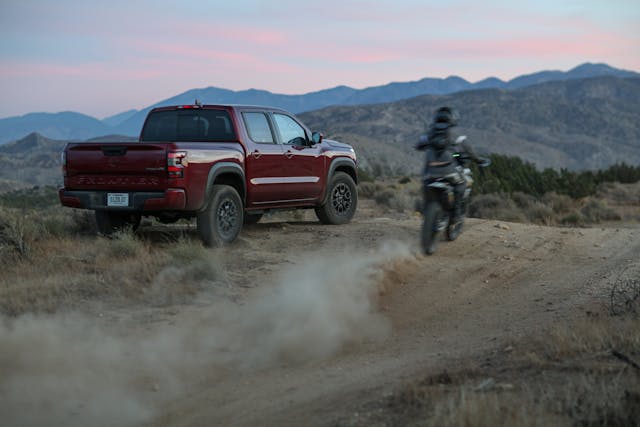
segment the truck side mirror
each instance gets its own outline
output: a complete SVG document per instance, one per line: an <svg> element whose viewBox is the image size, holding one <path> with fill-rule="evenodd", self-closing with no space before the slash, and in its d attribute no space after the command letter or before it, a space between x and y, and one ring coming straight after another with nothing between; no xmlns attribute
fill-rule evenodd
<svg viewBox="0 0 640 427"><path fill-rule="evenodd" d="M313 132L312 135L312 142L315 144L319 144L321 143L323 139L323 135L321 133L317 132Z"/></svg>

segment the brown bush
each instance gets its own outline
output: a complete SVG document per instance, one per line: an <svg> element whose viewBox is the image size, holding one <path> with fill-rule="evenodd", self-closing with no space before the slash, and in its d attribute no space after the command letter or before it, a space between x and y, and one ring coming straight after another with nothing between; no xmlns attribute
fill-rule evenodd
<svg viewBox="0 0 640 427"><path fill-rule="evenodd" d="M522 222L526 221L526 216L511 198L505 195L493 193L489 194L478 195L472 198L468 208L468 215L472 217L490 219L496 219L506 221Z"/></svg>
<svg viewBox="0 0 640 427"><path fill-rule="evenodd" d="M597 223L603 221L616 221L621 219L621 216L613 209L609 207L606 201L590 198L586 202L580 211L586 220L591 223Z"/></svg>

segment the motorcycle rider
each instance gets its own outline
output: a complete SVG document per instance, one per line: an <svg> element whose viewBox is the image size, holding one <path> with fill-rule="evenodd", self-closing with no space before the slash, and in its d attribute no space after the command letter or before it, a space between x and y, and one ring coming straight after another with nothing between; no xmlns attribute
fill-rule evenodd
<svg viewBox="0 0 640 427"><path fill-rule="evenodd" d="M426 151L426 160L424 170L424 182L430 182L436 179L445 177L454 187L455 204L454 223L460 222L463 216L462 201L466 186L466 181L462 172L462 165L460 159L470 158L478 163L483 162L475 154L470 146L464 141L456 141L451 133L451 129L457 125L458 117L457 112L450 107L446 106L437 109L433 117L427 136L421 136L419 142L415 148L421 151Z"/></svg>

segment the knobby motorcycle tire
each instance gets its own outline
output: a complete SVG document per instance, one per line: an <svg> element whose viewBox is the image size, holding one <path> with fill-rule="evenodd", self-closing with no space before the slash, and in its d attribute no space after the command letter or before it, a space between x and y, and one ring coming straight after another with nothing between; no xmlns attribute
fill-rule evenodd
<svg viewBox="0 0 640 427"><path fill-rule="evenodd" d="M461 234L463 227L463 220L461 220L457 223L453 223L453 214L450 219L449 224L446 231L447 240L452 241L456 240L459 235Z"/></svg>
<svg viewBox="0 0 640 427"><path fill-rule="evenodd" d="M424 209L421 241L423 252L428 255L432 255L436 249L439 237L439 233L436 226L440 218L443 213L442 208L438 202L434 200L430 201L427 201Z"/></svg>

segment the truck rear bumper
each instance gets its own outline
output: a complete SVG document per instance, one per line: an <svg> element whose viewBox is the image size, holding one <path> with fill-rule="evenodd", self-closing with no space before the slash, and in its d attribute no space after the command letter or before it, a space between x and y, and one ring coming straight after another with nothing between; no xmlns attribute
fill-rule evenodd
<svg viewBox="0 0 640 427"><path fill-rule="evenodd" d="M74 191L61 188L59 191L59 198L63 206L85 209L98 210L148 211L184 210L186 206L186 195L184 189L168 189L162 192L134 192L114 191L114 193L127 193L129 196L129 206L115 207L107 205L107 191Z"/></svg>

